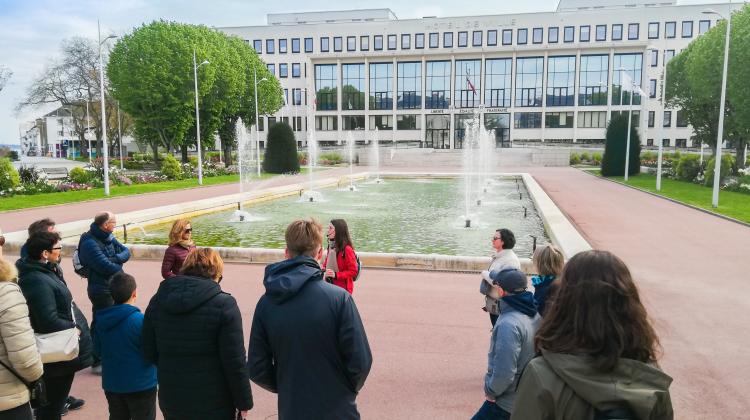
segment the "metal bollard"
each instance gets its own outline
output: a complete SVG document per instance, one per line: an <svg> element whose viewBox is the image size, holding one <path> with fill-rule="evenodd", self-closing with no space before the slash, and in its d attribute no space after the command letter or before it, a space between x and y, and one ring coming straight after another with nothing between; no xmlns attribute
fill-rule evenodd
<svg viewBox="0 0 750 420"><path fill-rule="evenodd" d="M128 242L127 225L128 224L124 224L122 225L123 229L124 242L126 243Z"/></svg>

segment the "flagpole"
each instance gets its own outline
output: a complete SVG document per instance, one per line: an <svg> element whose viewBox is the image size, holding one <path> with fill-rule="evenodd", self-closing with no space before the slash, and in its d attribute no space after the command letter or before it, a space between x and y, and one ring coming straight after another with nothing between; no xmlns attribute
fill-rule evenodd
<svg viewBox="0 0 750 420"><path fill-rule="evenodd" d="M629 159L630 149L631 131L632 109L635 82L633 81L631 84L629 107L628 123L627 132L626 150L625 159L625 168L624 179L627 183L629 172Z"/></svg>

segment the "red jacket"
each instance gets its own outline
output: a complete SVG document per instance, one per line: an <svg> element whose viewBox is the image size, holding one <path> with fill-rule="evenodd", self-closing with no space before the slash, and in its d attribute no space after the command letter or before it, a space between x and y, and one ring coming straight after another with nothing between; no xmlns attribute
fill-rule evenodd
<svg viewBox="0 0 750 420"><path fill-rule="evenodd" d="M351 246L347 245L343 252L338 252L336 256L337 265L339 270L332 282L333 284L343 288L351 294L353 293L353 289L354 279L357 275L358 271L358 267L354 250ZM323 270L325 271L327 262L327 253L323 263Z"/></svg>
<svg viewBox="0 0 750 420"><path fill-rule="evenodd" d="M161 272L164 279L166 279L178 275L182 265L184 262L188 254L191 250L195 249L195 245L192 245L189 249L177 244L170 246L166 249L162 264Z"/></svg>

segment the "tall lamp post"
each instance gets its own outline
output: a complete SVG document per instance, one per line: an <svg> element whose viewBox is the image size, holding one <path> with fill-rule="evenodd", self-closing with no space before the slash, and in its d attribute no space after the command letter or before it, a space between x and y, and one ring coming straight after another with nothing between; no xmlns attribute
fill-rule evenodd
<svg viewBox="0 0 750 420"><path fill-rule="evenodd" d="M662 162L663 150L663 142L661 137L664 137L664 123L662 122L662 128L657 132L660 134L660 138L655 139L658 143L657 167L656 182L656 190L660 192L661 188ZM664 111L666 108L666 104L665 100L666 96L667 68L666 49L664 53L663 64L664 69L662 75L661 101L662 107L662 120L664 116ZM658 50L657 46L650 45L646 48L652 50ZM654 118L654 124L656 127L656 118ZM648 126L648 117L646 125Z"/></svg>
<svg viewBox="0 0 750 420"><path fill-rule="evenodd" d="M104 184L104 195L110 196L109 176L107 132L106 131L106 121L105 98L102 51L102 47L103 43L110 39L113 39L117 37L116 35L110 35L103 40L101 38L101 34L99 21L97 21L98 30L99 48L100 85L102 130L102 137Z"/></svg>
<svg viewBox="0 0 750 420"><path fill-rule="evenodd" d="M267 80L266 78L262 78L261 80L257 81L257 71L254 66L254 88L255 110L255 115L256 119L255 123L256 127L256 148L257 170L257 174L260 178L261 172L260 150L259 133L259 118L258 101L258 97L257 90L260 83Z"/></svg>
<svg viewBox="0 0 750 420"><path fill-rule="evenodd" d="M124 171L124 161L122 143L121 125L121 121L119 101L117 101L117 109L118 131L118 139L119 147L120 169Z"/></svg>
<svg viewBox="0 0 750 420"><path fill-rule="evenodd" d="M194 70L195 103L196 123L197 153L198 153L198 181L199 185L202 185L202 161L200 133L199 108L198 107L198 87L197 70L200 66L210 64L208 60L205 60L199 64L196 64L196 53L194 48L193 60Z"/></svg>
<svg viewBox="0 0 750 420"><path fill-rule="evenodd" d="M701 13L706 14L712 14L717 15L727 21L725 40L721 91L720 100L720 107L716 151L712 200L712 205L714 208L718 207L720 180L720 174L722 150L723 129L725 108L726 92L726 86L728 67L728 56L730 39L731 25L731 3L730 1L728 17L726 17L716 11L708 8Z"/></svg>

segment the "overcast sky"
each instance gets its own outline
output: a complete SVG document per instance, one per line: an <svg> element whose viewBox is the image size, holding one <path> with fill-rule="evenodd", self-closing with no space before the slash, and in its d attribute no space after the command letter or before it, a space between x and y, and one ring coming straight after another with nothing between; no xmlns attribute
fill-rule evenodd
<svg viewBox="0 0 750 420"><path fill-rule="evenodd" d="M97 37L97 19L101 20L102 33L124 34L143 23L159 19L212 26L265 25L267 13L280 13L371 8L376 7L389 8L401 19L428 16L444 17L542 11L552 11L557 7L558 0L526 0L520 3L514 1L462 0L419 0L401 1L381 0L376 2L361 0L334 1L316 0L286 0L264 1L221 0L209 2L198 0L99 0L57 1L47 0L0 0L0 64L10 67L14 74L0 94L0 143L18 144L19 124L31 120L54 108L31 109L17 115L14 110L31 81L42 72L46 64L58 55L61 39L76 36ZM717 0L690 0L689 3L706 3Z"/></svg>

